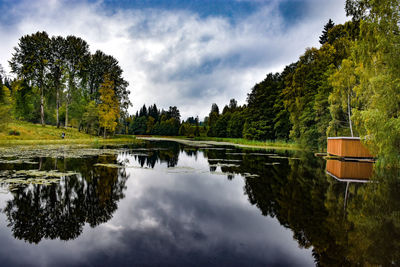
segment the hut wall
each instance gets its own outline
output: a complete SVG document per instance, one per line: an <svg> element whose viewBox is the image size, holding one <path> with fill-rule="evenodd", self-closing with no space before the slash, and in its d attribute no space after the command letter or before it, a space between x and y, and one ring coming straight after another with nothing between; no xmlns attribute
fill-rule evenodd
<svg viewBox="0 0 400 267"><path fill-rule="evenodd" d="M358 158L370 158L374 157L371 154L364 146L361 142L359 138L328 138L328 145L327 150L328 154L329 154L341 157Z"/></svg>

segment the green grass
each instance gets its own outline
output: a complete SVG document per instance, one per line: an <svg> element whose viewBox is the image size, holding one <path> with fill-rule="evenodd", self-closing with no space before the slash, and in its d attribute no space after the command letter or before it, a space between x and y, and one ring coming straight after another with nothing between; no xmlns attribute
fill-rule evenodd
<svg viewBox="0 0 400 267"><path fill-rule="evenodd" d="M16 121L9 123L6 128L0 130L0 146L9 145L35 145L58 144L78 144L97 145L119 143L138 143L142 141L136 139L135 136L127 135L118 135L104 139L102 137L94 136L79 131L75 128L58 128L54 126L48 125L43 126L39 124L35 124L21 121ZM15 131L19 133L19 135L10 135L9 131ZM65 134L65 139L60 138L63 131Z"/></svg>
<svg viewBox="0 0 400 267"><path fill-rule="evenodd" d="M209 137L197 137L192 140L201 141L210 141L223 142L227 142L235 144L247 145L251 146L268 147L272 147L291 148L296 149L301 147L299 145L293 142L288 142L280 140L271 140L263 141L253 140L249 140L242 138L229 138Z"/></svg>
<svg viewBox="0 0 400 267"><path fill-rule="evenodd" d="M184 140L201 141L224 142L233 144L246 146L258 148L285 149L296 150L303 149L296 143L292 142L288 142L280 140L261 141L253 140L249 140L242 138L231 138L209 137L204 137L204 136L192 138L188 138L184 136L155 136L153 137L165 138L180 139ZM152 136L147 136L150 137Z"/></svg>

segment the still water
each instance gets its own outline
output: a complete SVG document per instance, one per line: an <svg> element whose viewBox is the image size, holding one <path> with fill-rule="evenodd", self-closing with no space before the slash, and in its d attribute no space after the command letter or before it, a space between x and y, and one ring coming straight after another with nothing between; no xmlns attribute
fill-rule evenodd
<svg viewBox="0 0 400 267"><path fill-rule="evenodd" d="M0 260L2 266L314 266L338 266L372 264L397 265L400 257L400 185L398 171L388 170L372 172L372 168L357 177L339 177L345 169L352 169L352 174L361 172L339 162L329 162L305 152L250 150L219 146L199 147L169 142L149 142L141 146L98 149L65 149L61 148L3 153L0 159L0 241L2 245ZM356 165L361 171L366 166Z"/></svg>

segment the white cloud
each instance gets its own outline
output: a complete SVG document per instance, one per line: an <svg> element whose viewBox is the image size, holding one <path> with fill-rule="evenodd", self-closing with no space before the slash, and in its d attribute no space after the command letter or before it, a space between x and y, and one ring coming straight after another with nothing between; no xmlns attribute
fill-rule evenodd
<svg viewBox="0 0 400 267"><path fill-rule="evenodd" d="M336 0L328 1L312 1L307 16L289 27L285 23L285 19L278 13L278 1L268 2L258 11L233 23L221 16L203 18L189 11L149 9L135 10L119 10L113 13L106 12L102 3L70 3L56 0L48 1L24 1L8 11L17 21L9 25L0 25L0 36L8 36L0 44L0 62L6 69L14 47L22 35L44 30L51 35L75 35L87 40L93 53L97 48L117 58L124 71L124 78L129 81L133 106L131 113L141 106L156 103L159 107L178 106L183 117L199 115L202 119L209 111L211 105L214 101L221 107L228 102L230 98L236 98L240 104L244 103L248 92L255 83L261 81L268 72L281 70L286 65L296 60L306 47L318 45L318 38L325 23L331 18L337 23L345 22L343 4Z"/></svg>

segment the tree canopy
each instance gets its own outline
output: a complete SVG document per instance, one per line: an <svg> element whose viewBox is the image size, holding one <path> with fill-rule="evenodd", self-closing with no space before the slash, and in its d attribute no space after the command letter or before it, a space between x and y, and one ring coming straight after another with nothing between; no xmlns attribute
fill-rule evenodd
<svg viewBox="0 0 400 267"><path fill-rule="evenodd" d="M38 32L33 34L22 36L14 50L10 63L11 70L16 76L8 88L11 92L13 116L18 119L22 119L33 122L39 122L43 125L48 124L60 126L62 120L64 120L64 127L73 126L88 131L97 132L93 128L99 127L100 123L98 115L105 115L98 112L94 112L94 108L100 111L100 104L104 102L105 95L100 93L100 89L104 87L104 83L112 85L114 106L118 104L118 108L113 108L119 114L111 116L115 121L104 128L113 131L117 128L110 125L123 124L118 118L128 118L127 110L131 103L129 98L128 83L123 77L123 72L117 60L112 55L107 55L100 51L90 54L89 44L81 38L71 35L66 37L58 36L49 37L46 32ZM111 95L111 92L107 91L107 95Z"/></svg>

